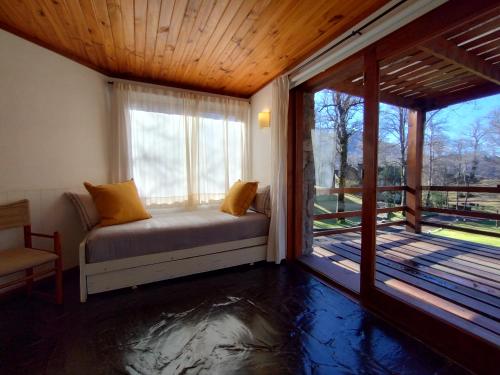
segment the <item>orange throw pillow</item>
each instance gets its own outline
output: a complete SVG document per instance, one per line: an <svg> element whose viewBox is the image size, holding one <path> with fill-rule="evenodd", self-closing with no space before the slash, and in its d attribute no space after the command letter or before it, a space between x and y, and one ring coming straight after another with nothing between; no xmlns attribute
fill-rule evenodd
<svg viewBox="0 0 500 375"><path fill-rule="evenodd" d="M100 226L109 226L151 218L151 216L146 210L140 198L134 180L125 182L112 184L107 184L95 186L88 182L84 182L84 185L92 197L101 219Z"/></svg>
<svg viewBox="0 0 500 375"><path fill-rule="evenodd" d="M240 216L244 215L250 206L257 192L258 182L242 182L241 180L237 180L230 189L225 198L220 208L222 212L225 212L235 216Z"/></svg>

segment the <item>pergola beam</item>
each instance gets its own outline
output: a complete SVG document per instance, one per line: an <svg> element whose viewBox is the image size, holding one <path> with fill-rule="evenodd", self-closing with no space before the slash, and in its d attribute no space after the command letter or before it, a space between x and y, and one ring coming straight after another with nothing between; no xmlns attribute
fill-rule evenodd
<svg viewBox="0 0 500 375"><path fill-rule="evenodd" d="M380 102L387 104L411 109L418 108L420 103L418 103L413 99L400 96L384 92L379 90L379 96ZM363 97L364 93L364 89L362 85L358 85L351 82L339 82L332 86L327 88L337 91L342 92L360 97Z"/></svg>
<svg viewBox="0 0 500 375"><path fill-rule="evenodd" d="M377 58L379 61L387 58L391 56L397 56L413 48L464 24L467 22L473 21L489 14L493 16L497 15L500 8L500 3L496 0L456 0L447 2L423 16L402 27L396 32L390 34L375 43L377 50Z"/></svg>
<svg viewBox="0 0 500 375"><path fill-rule="evenodd" d="M433 55L443 60L447 61L464 69L482 78L492 82L500 86L500 69L488 62L449 41L442 37L438 37L420 46L420 49Z"/></svg>
<svg viewBox="0 0 500 375"><path fill-rule="evenodd" d="M484 84L475 86L437 97L431 98L425 98L422 106L427 111L431 111L435 110L459 103L477 99L488 96L498 94L500 93L500 86L494 83L489 82Z"/></svg>

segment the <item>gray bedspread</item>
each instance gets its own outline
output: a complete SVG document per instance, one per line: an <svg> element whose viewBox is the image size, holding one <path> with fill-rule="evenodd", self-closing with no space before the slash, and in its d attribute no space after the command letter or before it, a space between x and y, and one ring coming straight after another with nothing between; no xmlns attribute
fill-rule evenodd
<svg viewBox="0 0 500 375"><path fill-rule="evenodd" d="M224 242L240 240L268 235L269 221L266 215L250 211L242 217L237 217L221 212L217 209L201 209L193 211L179 212L155 216L150 219L124 224L93 229L89 234L86 244L86 257L87 263L93 263L168 251L191 248L201 246Z"/></svg>

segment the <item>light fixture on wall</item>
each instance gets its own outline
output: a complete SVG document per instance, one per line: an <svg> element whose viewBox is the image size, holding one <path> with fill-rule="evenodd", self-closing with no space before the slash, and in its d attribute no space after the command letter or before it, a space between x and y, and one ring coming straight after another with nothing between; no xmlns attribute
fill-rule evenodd
<svg viewBox="0 0 500 375"><path fill-rule="evenodd" d="M269 128L270 126L270 112L268 111L258 112L258 119L259 127L262 128Z"/></svg>

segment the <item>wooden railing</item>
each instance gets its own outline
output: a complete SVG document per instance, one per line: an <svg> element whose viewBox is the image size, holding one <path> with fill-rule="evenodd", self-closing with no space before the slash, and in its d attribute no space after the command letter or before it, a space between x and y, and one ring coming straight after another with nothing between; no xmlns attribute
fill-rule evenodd
<svg viewBox="0 0 500 375"><path fill-rule="evenodd" d="M463 210L425 206L420 206L421 211L476 218L500 221L500 214L496 213L467 210ZM487 193L500 194L500 185L493 187L461 186L422 186L420 191L438 191L464 193ZM425 225L447 228L467 232L492 236L500 238L500 234L492 232L476 229L466 228L450 225L442 222L432 222L425 219L420 222ZM347 211L314 215L314 220L341 219L341 218L362 217L362 210L355 211ZM330 195L342 193L347 194L359 194L363 192L363 187L350 187L348 188L326 188L318 189L317 194L319 196ZM351 232L361 231L362 225L357 226L331 229L316 229L313 236L320 236L337 234ZM377 209L377 214L399 212L413 212L406 206L397 206ZM411 191L407 186L386 186L382 187L377 187L377 192L382 192ZM378 224L376 228L390 226L407 224L407 220L397 220Z"/></svg>
<svg viewBox="0 0 500 375"><path fill-rule="evenodd" d="M421 186L421 190L439 191L458 192L466 192L489 193L500 193L500 184L495 187L490 187L468 186Z"/></svg>
<svg viewBox="0 0 500 375"><path fill-rule="evenodd" d="M345 211L333 213L318 214L314 216L314 220L341 219L342 218L361 217L362 213L361 209L356 211ZM358 194L363 192L363 187L350 187L348 188L323 188L316 194L320 196L325 195L330 195L342 193L347 194ZM316 229L314 232L314 236L321 236L361 231L361 225L357 226L331 229ZM397 206L395 207L377 208L377 214L389 213L407 211L407 206ZM407 191L407 186L385 186L383 187L377 187L377 192L386 192ZM377 228L380 228L389 226L406 224L406 220L400 220L396 221L393 221L377 224Z"/></svg>
<svg viewBox="0 0 500 375"><path fill-rule="evenodd" d="M500 221L500 214L488 212L468 210L463 210L446 208L442 208L426 206L421 206L422 211L448 215L452 215ZM500 194L500 184L495 187L461 186L422 186L422 191L437 191L463 193L485 193ZM486 235L496 237L500 237L499 233L477 229L460 227L437 221L422 220L422 224L430 226L440 227L450 229L477 234Z"/></svg>
<svg viewBox="0 0 500 375"><path fill-rule="evenodd" d="M461 210L430 207L422 207L422 211L446 214L451 215L464 216L469 217L486 219L493 220L500 220L500 214L490 213L488 212Z"/></svg>
<svg viewBox="0 0 500 375"><path fill-rule="evenodd" d="M347 188L320 188L316 195L322 196L323 195L329 195L342 193L349 194L359 194L363 192L363 187L349 187ZM407 186L384 186L382 187L377 187L377 192L386 192L405 191L409 190Z"/></svg>

